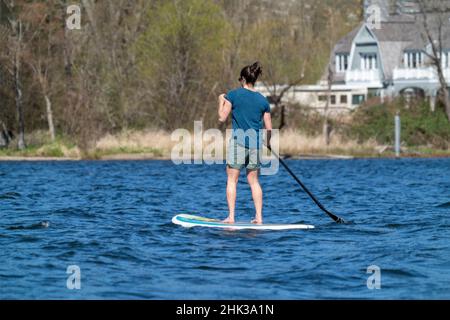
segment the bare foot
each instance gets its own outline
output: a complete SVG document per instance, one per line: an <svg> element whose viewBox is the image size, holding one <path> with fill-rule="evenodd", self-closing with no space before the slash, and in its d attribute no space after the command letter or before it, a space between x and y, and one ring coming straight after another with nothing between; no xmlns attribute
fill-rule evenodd
<svg viewBox="0 0 450 320"><path fill-rule="evenodd" d="M234 224L235 222L235 220L230 218L229 216L228 218L222 221L223 223L230 224Z"/></svg>
<svg viewBox="0 0 450 320"><path fill-rule="evenodd" d="M254 219L250 222L253 224L262 225L263 223L263 221L259 219Z"/></svg>

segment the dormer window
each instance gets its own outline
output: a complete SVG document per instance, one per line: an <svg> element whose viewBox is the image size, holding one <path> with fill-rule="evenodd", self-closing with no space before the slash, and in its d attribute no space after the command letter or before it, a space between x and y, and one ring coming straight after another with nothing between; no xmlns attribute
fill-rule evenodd
<svg viewBox="0 0 450 320"><path fill-rule="evenodd" d="M377 70L378 68L377 54L375 53L363 53L360 55L361 61L361 70Z"/></svg>
<svg viewBox="0 0 450 320"><path fill-rule="evenodd" d="M349 61L349 54L343 53L338 53L340 54L336 54L336 72L345 72L347 69L348 71Z"/></svg>
<svg viewBox="0 0 450 320"><path fill-rule="evenodd" d="M420 68L424 66L424 53L420 51L408 51L404 53L404 64L405 68L415 69Z"/></svg>

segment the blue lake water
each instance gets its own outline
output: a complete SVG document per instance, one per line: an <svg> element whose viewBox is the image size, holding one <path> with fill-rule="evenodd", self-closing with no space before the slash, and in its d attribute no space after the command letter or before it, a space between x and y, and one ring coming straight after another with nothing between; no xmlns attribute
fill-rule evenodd
<svg viewBox="0 0 450 320"><path fill-rule="evenodd" d="M287 162L310 189L331 211L353 223L345 225L334 224L299 188L285 171L261 179L265 194L265 221L279 223L307 223L316 225L316 230L272 232L207 230L199 228L185 229L171 224L171 218L178 213L200 214L223 219L227 214L224 166L191 165L177 166L168 161L94 162L0 162L0 299L319 299L397 299L450 299L450 159L406 159L401 160L293 160ZM253 217L253 205L244 174L238 190L237 219L248 222ZM79 266L81 274L81 290L69 290L65 284L69 276L66 272L70 265ZM367 286L367 267L377 265L381 273L381 289L369 290Z"/></svg>

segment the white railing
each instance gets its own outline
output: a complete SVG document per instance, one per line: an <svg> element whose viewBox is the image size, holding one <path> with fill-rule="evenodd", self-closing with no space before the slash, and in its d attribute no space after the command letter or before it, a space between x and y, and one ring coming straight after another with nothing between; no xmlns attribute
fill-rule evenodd
<svg viewBox="0 0 450 320"><path fill-rule="evenodd" d="M397 80L420 80L431 81L435 82L439 81L438 77L437 72L434 67L426 67L428 68L408 69L402 68L398 68L394 69L393 73L393 77L394 81ZM449 83L450 81L450 68L446 68L444 71L444 76Z"/></svg>
<svg viewBox="0 0 450 320"><path fill-rule="evenodd" d="M429 67L427 68L408 69L406 68L395 68L393 71L393 79L396 80L433 80L437 79L436 71L433 67Z"/></svg>
<svg viewBox="0 0 450 320"><path fill-rule="evenodd" d="M381 82L380 70L348 70L346 73L346 83L368 83L366 82L372 83L376 83Z"/></svg>

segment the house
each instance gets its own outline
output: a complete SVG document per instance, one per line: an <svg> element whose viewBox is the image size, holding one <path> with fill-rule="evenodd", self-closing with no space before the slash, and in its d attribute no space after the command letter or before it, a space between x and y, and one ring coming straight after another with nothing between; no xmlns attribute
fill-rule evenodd
<svg viewBox="0 0 450 320"><path fill-rule="evenodd" d="M336 43L330 58L332 81L330 100L330 112L337 113L353 110L370 97L379 97L383 100L400 95L408 97L415 96L421 96L430 100L433 108L438 91L441 87L435 67L431 64L428 54L432 54L431 45L425 38L424 18L416 1L394 0L365 0L364 5L366 20ZM325 108L328 98L328 67L321 80L315 85L299 86L291 88L284 98L286 102L300 103L321 110ZM444 1L444 5L448 6L446 13L426 13L434 39L438 39L438 18L442 23L442 65L447 82L450 87L450 1ZM375 25L371 19L375 11L378 20Z"/></svg>

